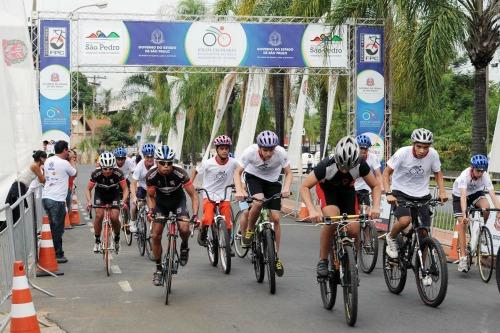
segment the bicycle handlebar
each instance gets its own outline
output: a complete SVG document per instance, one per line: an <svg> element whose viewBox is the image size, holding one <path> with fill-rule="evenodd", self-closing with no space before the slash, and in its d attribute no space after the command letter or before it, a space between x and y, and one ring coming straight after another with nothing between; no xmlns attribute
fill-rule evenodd
<svg viewBox="0 0 500 333"><path fill-rule="evenodd" d="M500 210L500 209L494 208L484 208L470 207L466 210L469 212L482 212L480 213L494 211L499 212Z"/></svg>
<svg viewBox="0 0 500 333"><path fill-rule="evenodd" d="M257 201L262 202L263 205L272 200L282 198L282 193L277 193L275 194L269 198L260 199L249 196L244 200L248 203L252 203L253 201ZM290 191L290 195L292 194Z"/></svg>
<svg viewBox="0 0 500 333"><path fill-rule="evenodd" d="M217 204L217 202L211 199L208 191L204 188L196 188L196 191L199 193L203 192L206 194L208 201L214 204ZM230 188L234 190L235 186L234 184L229 184L231 185L227 185L224 189L224 198L220 201L226 201L227 195L227 189ZM232 190L231 192L233 192Z"/></svg>

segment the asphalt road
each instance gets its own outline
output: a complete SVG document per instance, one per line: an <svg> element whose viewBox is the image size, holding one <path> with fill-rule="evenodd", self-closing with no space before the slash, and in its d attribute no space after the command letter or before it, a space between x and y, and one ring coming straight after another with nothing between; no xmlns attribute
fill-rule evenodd
<svg viewBox="0 0 500 333"><path fill-rule="evenodd" d="M425 306L418 296L413 273L409 272L406 287L400 296L391 294L385 284L379 256L377 267L371 275L360 273L358 320L355 329L345 325L342 294L338 293L336 305L331 312L323 309L315 274L319 244L319 228L287 219L283 219L283 239L281 255L285 268L285 275L277 280L277 294L270 296L267 284L257 284L249 258L233 258L233 266L230 275L225 275L217 268L210 266L205 249L198 246L194 237L190 242L191 249L189 262L173 279L173 292L168 306L164 306L164 289L151 284L154 263L139 255L135 241L130 248L123 243L120 254L113 258L112 263L115 273L106 278L102 257L92 253L93 235L89 224L64 233L64 246L69 262L60 266L66 275L56 278L49 277L36 279L36 283L56 294L55 299L33 291L34 302L38 311L48 312L48 317L68 332L316 332L441 332L500 332L500 297L494 280L487 284L481 281L476 267L467 274L456 272L456 265L448 264L449 284L446 299L438 309ZM80 166L77 183L79 198L83 201L83 189L88 180L91 168Z"/></svg>

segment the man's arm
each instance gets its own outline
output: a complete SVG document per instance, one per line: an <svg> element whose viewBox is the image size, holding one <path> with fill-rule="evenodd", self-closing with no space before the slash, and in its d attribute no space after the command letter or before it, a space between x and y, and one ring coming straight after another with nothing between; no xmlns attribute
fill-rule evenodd
<svg viewBox="0 0 500 333"><path fill-rule="evenodd" d="M382 174L380 168L378 168L374 170L374 175L376 179L378 184L380 185L381 193L385 193L385 189Z"/></svg>
<svg viewBox="0 0 500 333"><path fill-rule="evenodd" d="M371 188L372 192L373 206L371 210L370 211L371 218L378 218L380 214L380 208L381 188L380 183L376 178L374 174L370 171L370 173L364 177L363 178L367 185Z"/></svg>
<svg viewBox="0 0 500 333"><path fill-rule="evenodd" d="M199 205L198 193L197 193L193 184L192 183L183 188L187 192L191 199L192 204L192 208L193 216L196 215L198 215Z"/></svg>
<svg viewBox="0 0 500 333"><path fill-rule="evenodd" d="M383 173L383 188L387 191L391 192L391 177L394 171L391 167L387 165ZM386 199L389 204L395 204L396 202L396 198L392 195L387 195Z"/></svg>
<svg viewBox="0 0 500 333"><path fill-rule="evenodd" d="M89 181L88 185L86 189L85 194L87 202L87 206L89 206L91 202L91 192L95 185L95 183Z"/></svg>
<svg viewBox="0 0 500 333"><path fill-rule="evenodd" d="M121 181L119 183L122 190L122 202L125 203L128 197L129 193L128 187L125 179Z"/></svg>
<svg viewBox="0 0 500 333"><path fill-rule="evenodd" d="M466 212L467 208L467 190L466 188L462 188L461 190L460 188L460 204L462 215L464 219L467 218Z"/></svg>
<svg viewBox="0 0 500 333"><path fill-rule="evenodd" d="M137 200L136 196L137 190L137 180L136 180L132 178L130 188L130 192L132 202L136 202Z"/></svg>
<svg viewBox="0 0 500 333"><path fill-rule="evenodd" d="M194 168L191 175L191 181L193 184L198 173L196 169L197 168Z"/></svg>
<svg viewBox="0 0 500 333"><path fill-rule="evenodd" d="M146 200L148 208L151 210L156 208L156 188L153 186L148 186L147 189L147 193Z"/></svg>
<svg viewBox="0 0 500 333"><path fill-rule="evenodd" d="M236 200L240 201L245 199L244 198L248 195L247 194L244 188L241 180L241 176L244 170L240 165L238 165L234 173L234 181L236 192L235 196Z"/></svg>
<svg viewBox="0 0 500 333"><path fill-rule="evenodd" d="M443 175L441 171L434 173L435 177L439 190L439 198L442 203L446 202L448 199L444 185L444 180Z"/></svg>
<svg viewBox="0 0 500 333"><path fill-rule="evenodd" d="M318 180L315 175L314 171L308 174L301 184L299 189L301 198L307 208L309 212L309 219L313 222L320 222L322 214L316 210L316 208L313 203L311 194L309 190L318 184Z"/></svg>
<svg viewBox="0 0 500 333"><path fill-rule="evenodd" d="M282 191L282 195L284 198L289 197L291 184L293 180L293 175L290 167L289 165L284 168L285 178L284 186Z"/></svg>

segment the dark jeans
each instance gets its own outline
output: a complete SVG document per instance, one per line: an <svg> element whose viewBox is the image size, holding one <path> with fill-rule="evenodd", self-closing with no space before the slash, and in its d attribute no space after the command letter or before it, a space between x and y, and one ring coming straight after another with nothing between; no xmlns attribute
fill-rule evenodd
<svg viewBox="0 0 500 333"><path fill-rule="evenodd" d="M64 227L66 211L65 202L63 201L56 201L49 199L44 198L42 201L43 206L48 216L50 224L53 241L56 254L56 257L63 257L64 253L62 246L62 236L64 232Z"/></svg>
<svg viewBox="0 0 500 333"><path fill-rule="evenodd" d="M6 204L12 205L22 196L27 193L27 188L25 184L21 182L14 182L11 186L5 201ZM13 225L17 222L20 217L20 209L18 205L17 207L12 210L13 220ZM25 200L25 206L27 206L27 202ZM20 188L20 192L19 194L19 190Z"/></svg>

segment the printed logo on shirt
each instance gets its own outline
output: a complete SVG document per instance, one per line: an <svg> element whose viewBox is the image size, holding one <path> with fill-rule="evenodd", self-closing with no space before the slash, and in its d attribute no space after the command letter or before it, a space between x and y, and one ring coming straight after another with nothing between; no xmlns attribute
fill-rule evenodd
<svg viewBox="0 0 500 333"><path fill-rule="evenodd" d="M408 172L410 178L415 179L421 179L423 178L424 170L421 165L417 165L419 166L414 166L409 169Z"/></svg>
<svg viewBox="0 0 500 333"><path fill-rule="evenodd" d="M268 164L266 163L264 163L256 167L259 169L264 170L268 169Z"/></svg>
<svg viewBox="0 0 500 333"><path fill-rule="evenodd" d="M214 175L214 179L217 181L221 181L226 179L227 177L227 175L225 171L219 171L218 173Z"/></svg>

